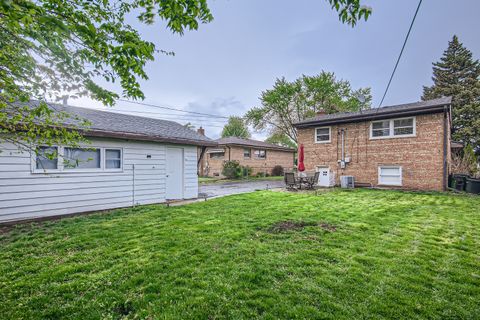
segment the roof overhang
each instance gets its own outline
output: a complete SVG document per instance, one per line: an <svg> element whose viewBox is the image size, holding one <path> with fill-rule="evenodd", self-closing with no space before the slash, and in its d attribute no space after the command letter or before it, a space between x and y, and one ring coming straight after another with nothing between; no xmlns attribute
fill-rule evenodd
<svg viewBox="0 0 480 320"><path fill-rule="evenodd" d="M296 152L296 149L290 148L278 147L260 146L243 144L227 143L229 144L218 144L219 147L231 147L231 146L247 148L258 149L272 150L276 151L291 152L293 153Z"/></svg>
<svg viewBox="0 0 480 320"><path fill-rule="evenodd" d="M145 141L159 142L175 144L202 146L212 147L218 144L214 141L208 141L185 139L176 138L172 138L157 136L153 136L134 133L122 132L115 132L107 131L92 129L86 130L79 130L81 134L86 136L93 137L115 138L132 140Z"/></svg>
<svg viewBox="0 0 480 320"><path fill-rule="evenodd" d="M450 113L450 104L441 104L443 105L438 105L426 107L413 108L402 110L383 111L383 112L363 114L357 114L352 116L346 115L345 117L341 117L333 119L316 119L309 121L304 121L293 125L297 128L304 128L329 125L350 123L361 122L386 119L394 117L403 117L426 114L438 113L442 112L446 110Z"/></svg>

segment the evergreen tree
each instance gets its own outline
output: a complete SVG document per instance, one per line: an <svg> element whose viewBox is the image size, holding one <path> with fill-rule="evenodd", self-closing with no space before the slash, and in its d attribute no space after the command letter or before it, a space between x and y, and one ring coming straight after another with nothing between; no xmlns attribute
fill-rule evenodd
<svg viewBox="0 0 480 320"><path fill-rule="evenodd" d="M424 88L422 100L434 99L444 96L452 96L453 120L453 129L452 131L453 139L472 145L479 152L480 140L480 62L472 58L472 52L465 48L456 35L453 37L439 62L433 63L433 86Z"/></svg>

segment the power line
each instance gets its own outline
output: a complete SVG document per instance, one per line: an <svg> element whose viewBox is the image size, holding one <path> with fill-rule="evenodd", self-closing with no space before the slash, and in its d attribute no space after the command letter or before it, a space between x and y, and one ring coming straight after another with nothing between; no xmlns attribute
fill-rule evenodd
<svg viewBox="0 0 480 320"><path fill-rule="evenodd" d="M419 0L419 2L414 15L407 33L402 47L400 53L398 57L392 73L380 103L377 109L380 108L386 96L393 78L397 68L407 42L409 38L409 36L413 26L422 2L424 0Z"/></svg>
<svg viewBox="0 0 480 320"><path fill-rule="evenodd" d="M213 117L220 118L228 119L228 117L217 115L207 113L203 113L191 111L188 111L171 107L161 106L145 103L123 99L118 99L118 101L120 101L135 104L152 107L164 109L168 110L172 110L174 111L187 113L201 115Z"/></svg>
<svg viewBox="0 0 480 320"><path fill-rule="evenodd" d="M185 115L169 113L157 112L143 111L133 110L129 110L117 109L113 108L110 110L106 110L109 112L123 112L130 113L145 114L149 114L158 115L164 117L184 118L187 119L200 120L202 121L204 119L209 121L222 122L222 123L227 121L227 119L210 119L212 118L208 116L192 115Z"/></svg>

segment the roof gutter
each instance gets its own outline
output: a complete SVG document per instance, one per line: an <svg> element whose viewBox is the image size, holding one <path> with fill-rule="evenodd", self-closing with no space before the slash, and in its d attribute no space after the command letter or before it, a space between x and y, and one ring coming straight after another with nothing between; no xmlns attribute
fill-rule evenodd
<svg viewBox="0 0 480 320"><path fill-rule="evenodd" d="M191 145L200 146L217 146L217 143L213 141L209 141L195 140L175 138L169 138L157 136L150 136L141 134L131 133L125 133L113 132L98 130L94 130L88 129L86 130L78 130L82 134L86 136L95 137L117 138L144 141L162 142L166 143L179 144Z"/></svg>
<svg viewBox="0 0 480 320"><path fill-rule="evenodd" d="M419 108L404 110L397 110L386 112L377 113L371 114L359 114L354 116L350 116L342 118L332 119L324 119L326 120L319 119L296 123L294 126L298 128L305 128L320 125L342 124L346 123L361 122L371 120L379 120L387 118L391 118L393 116L399 116L399 117L416 115L423 114L427 114L443 112L444 108L446 108L449 104L445 105L441 105L433 106L427 108L423 107Z"/></svg>
<svg viewBox="0 0 480 320"><path fill-rule="evenodd" d="M296 150L291 148L274 147L262 146L247 145L230 143L228 144L218 144L218 147L222 147L222 146L230 148L230 146L242 147L247 148L262 149L279 151L292 152L296 153Z"/></svg>

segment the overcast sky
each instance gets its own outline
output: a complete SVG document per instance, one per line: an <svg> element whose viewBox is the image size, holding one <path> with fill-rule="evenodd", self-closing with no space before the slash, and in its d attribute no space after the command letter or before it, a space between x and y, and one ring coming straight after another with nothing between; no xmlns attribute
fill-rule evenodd
<svg viewBox="0 0 480 320"><path fill-rule="evenodd" d="M353 87L372 87L373 105L378 106L419 0L388 1L382 0L365 0L361 3L373 7L373 13L367 22L360 22L355 28L339 23L337 14L330 9L326 0L298 0L294 1L256 0L217 0L208 2L214 17L214 22L200 26L199 30L187 32L182 36L170 34L162 23L147 27L135 22L131 22L145 38L156 43L159 49L175 52L175 56L157 55L156 60L148 64L147 69L150 79L142 83L146 103L226 116L231 115L242 115L250 108L258 105L261 91L271 88L276 78L284 76L291 81L302 75L316 75L322 70L334 72L338 78L350 81ZM383 106L418 101L422 92L422 86L431 84L432 62L439 59L454 34L458 35L461 42L474 53L474 57L478 59L480 55L479 21L480 0L424 0L405 51ZM114 110L133 110L134 114L175 120L181 123L192 122L196 127L203 125L209 137L217 139L225 120L220 118L187 116L160 109L119 102ZM69 104L87 107L101 107L96 103L86 99L70 100ZM261 139L265 137L265 133L256 133L253 137Z"/></svg>

